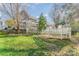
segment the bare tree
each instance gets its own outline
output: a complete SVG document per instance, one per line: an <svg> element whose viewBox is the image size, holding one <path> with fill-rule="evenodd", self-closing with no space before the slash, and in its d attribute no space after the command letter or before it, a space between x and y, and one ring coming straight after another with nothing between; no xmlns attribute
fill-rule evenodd
<svg viewBox="0 0 79 59"><path fill-rule="evenodd" d="M61 21L68 24L69 23L73 20L74 20L74 18L79 16L79 8L78 4L66 3L62 3L64 4L53 4L53 6L51 12L51 16L55 23L56 24L61 23Z"/></svg>
<svg viewBox="0 0 79 59"><path fill-rule="evenodd" d="M20 15L21 10L22 10L27 7L26 4L22 4L18 3L20 4L16 3L2 3L0 7L0 11L5 15L7 15L8 18L12 18L12 19L16 20L16 24L17 32L19 32L19 27Z"/></svg>
<svg viewBox="0 0 79 59"><path fill-rule="evenodd" d="M53 6L51 10L51 18L52 18L54 22L56 27L58 27L56 26L60 23L61 17L62 12L63 14L61 7L60 6L62 5L58 4L53 4Z"/></svg>

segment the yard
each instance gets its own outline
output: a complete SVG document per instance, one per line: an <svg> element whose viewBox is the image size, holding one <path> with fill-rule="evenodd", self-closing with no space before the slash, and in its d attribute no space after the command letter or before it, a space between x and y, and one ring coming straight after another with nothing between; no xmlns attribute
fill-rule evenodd
<svg viewBox="0 0 79 59"><path fill-rule="evenodd" d="M48 2L48 4L37 4L39 5L33 4L29 4L30 6L27 6L28 4L14 3L15 4L7 3L9 4L3 3L5 4L0 4L0 13L1 11L0 20L0 56L79 56L79 8L78 4L69 4L71 3L65 4L66 3L62 4L63 3L59 4L50 4L50 6ZM36 12L31 12L31 11L35 11ZM35 8L31 7L34 6ZM53 6L55 7L52 7Z"/></svg>
<svg viewBox="0 0 79 59"><path fill-rule="evenodd" d="M2 34L4 35L0 35L0 55L5 56L29 56L27 55L31 56L35 56L33 55L38 56L45 56L43 55L47 56L54 55L52 56L57 55L79 55L79 49L76 48L76 45L69 40L67 39L63 40L51 39L45 39L37 38L33 36L12 36L6 35Z"/></svg>

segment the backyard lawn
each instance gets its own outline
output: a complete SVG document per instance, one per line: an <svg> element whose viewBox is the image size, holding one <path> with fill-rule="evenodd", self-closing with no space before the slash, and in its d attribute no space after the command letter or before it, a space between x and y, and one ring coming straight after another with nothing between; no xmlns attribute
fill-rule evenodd
<svg viewBox="0 0 79 59"><path fill-rule="evenodd" d="M65 40L49 39L46 39L36 38L33 36L12 36L4 35L0 35L0 55L5 56L29 56L27 55L31 56L35 55L36 56L42 56L46 55L44 56L50 55L48 56L53 55L79 55L79 49L77 49L75 48L75 44L74 44L69 40L65 39Z"/></svg>

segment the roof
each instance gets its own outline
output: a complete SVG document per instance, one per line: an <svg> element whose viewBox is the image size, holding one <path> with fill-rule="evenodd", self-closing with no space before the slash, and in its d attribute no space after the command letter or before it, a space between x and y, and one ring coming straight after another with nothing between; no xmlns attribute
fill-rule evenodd
<svg viewBox="0 0 79 59"><path fill-rule="evenodd" d="M23 17L23 19L29 18L29 14L24 10L22 10L20 14L21 17Z"/></svg>

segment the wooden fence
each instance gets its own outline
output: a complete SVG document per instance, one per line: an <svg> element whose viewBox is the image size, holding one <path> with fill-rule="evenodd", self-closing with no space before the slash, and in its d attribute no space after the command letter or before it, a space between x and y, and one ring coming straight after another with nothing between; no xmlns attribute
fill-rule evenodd
<svg viewBox="0 0 79 59"><path fill-rule="evenodd" d="M43 31L42 32L42 33L54 35L60 35L61 36L61 40L63 36L71 38L71 28L67 27L69 28L53 28L51 29L49 28Z"/></svg>

